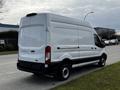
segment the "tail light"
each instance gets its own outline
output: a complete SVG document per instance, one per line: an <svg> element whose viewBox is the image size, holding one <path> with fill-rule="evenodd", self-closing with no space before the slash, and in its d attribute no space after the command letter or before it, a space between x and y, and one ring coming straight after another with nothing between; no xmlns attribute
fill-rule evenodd
<svg viewBox="0 0 120 90"><path fill-rule="evenodd" d="M48 45L45 49L45 64L50 64L51 62L51 47L49 46Z"/></svg>

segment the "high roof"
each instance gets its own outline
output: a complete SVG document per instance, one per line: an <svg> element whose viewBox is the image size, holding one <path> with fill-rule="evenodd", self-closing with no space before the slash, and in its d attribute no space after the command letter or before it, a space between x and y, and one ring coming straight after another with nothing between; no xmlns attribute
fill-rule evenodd
<svg viewBox="0 0 120 90"><path fill-rule="evenodd" d="M27 14L26 17L23 18L39 15L44 15L48 17L46 18L50 18L47 20L50 20L54 22L57 22L69 24L80 26L84 26L90 28L92 28L90 24L88 22L80 20L76 18L73 18L60 15L49 13L29 13L31 14Z"/></svg>
<svg viewBox="0 0 120 90"><path fill-rule="evenodd" d="M45 13L48 14L50 16L52 21L57 22L58 21L62 23L73 24L73 25L84 26L89 28L93 28L92 27L90 24L90 23L87 22L76 18L68 17L60 15L53 14L49 13Z"/></svg>

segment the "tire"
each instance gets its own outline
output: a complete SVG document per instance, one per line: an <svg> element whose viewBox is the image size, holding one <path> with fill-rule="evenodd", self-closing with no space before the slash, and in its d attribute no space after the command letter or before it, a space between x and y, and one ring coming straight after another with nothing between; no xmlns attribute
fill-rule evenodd
<svg viewBox="0 0 120 90"><path fill-rule="evenodd" d="M57 75L56 78L61 81L67 80L70 76L71 68L71 66L69 65L62 65L59 69L56 75Z"/></svg>
<svg viewBox="0 0 120 90"><path fill-rule="evenodd" d="M107 57L106 55L102 55L99 62L98 61L98 66L103 67L106 65L106 61Z"/></svg>

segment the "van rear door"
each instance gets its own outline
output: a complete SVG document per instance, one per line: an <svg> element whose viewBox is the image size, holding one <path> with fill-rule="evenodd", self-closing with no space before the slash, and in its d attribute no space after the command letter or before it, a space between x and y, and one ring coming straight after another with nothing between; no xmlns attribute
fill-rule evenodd
<svg viewBox="0 0 120 90"><path fill-rule="evenodd" d="M37 25L32 25L24 26L20 28L19 41L19 60L27 61L32 62L44 63L45 61L45 54L46 38L46 33L45 26L43 25L35 24Z"/></svg>

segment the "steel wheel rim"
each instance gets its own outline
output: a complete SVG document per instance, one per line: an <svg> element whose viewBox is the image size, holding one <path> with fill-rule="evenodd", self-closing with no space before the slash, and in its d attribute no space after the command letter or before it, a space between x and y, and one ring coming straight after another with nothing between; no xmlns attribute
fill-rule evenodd
<svg viewBox="0 0 120 90"><path fill-rule="evenodd" d="M66 68L63 68L62 72L63 78L68 78L69 74L69 69L65 67Z"/></svg>
<svg viewBox="0 0 120 90"><path fill-rule="evenodd" d="M105 58L103 56L101 60L102 61L102 65L105 65Z"/></svg>

